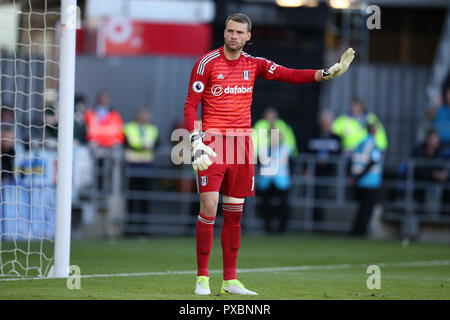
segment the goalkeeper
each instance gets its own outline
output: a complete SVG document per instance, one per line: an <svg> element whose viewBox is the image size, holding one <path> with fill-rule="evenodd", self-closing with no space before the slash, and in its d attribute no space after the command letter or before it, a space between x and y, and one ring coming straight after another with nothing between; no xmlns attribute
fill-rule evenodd
<svg viewBox="0 0 450 320"><path fill-rule="evenodd" d="M225 294L256 295L256 293L247 289L237 278L236 265L241 236L241 220L245 197L254 195L255 186L253 148L251 136L251 106L254 82L258 76L265 79L300 84L317 82L334 78L343 74L348 68L354 57L354 51L350 48L344 53L339 62L324 70L299 70L287 68L266 59L254 57L242 51L243 47L251 37L251 19L244 14L236 13L228 17L225 23L224 38L224 46L205 54L197 61L192 70L184 112L186 126L190 133L191 150L193 159L192 166L197 173L196 177L200 201L200 211L198 217L196 231L197 276L195 293L201 295L210 295L208 265L213 238L213 228L217 212L220 190L223 196L222 212L223 216L221 239L223 258L223 281L220 293ZM197 109L200 101L202 105L202 128L198 127Z"/></svg>

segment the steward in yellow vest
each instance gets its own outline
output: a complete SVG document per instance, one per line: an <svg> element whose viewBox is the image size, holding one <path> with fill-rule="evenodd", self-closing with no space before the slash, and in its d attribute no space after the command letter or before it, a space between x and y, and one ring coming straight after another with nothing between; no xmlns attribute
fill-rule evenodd
<svg viewBox="0 0 450 320"><path fill-rule="evenodd" d="M282 119L278 118L278 114L276 110L272 108L268 108L265 112L265 117L261 119L256 122L252 129L252 137L255 153L255 157L257 156L259 151L259 147L262 146L270 147L271 143L270 129L278 129L280 134L280 139L282 136L283 144L290 148L291 152L290 156L295 157L298 153L297 142L293 131L291 127L284 121Z"/></svg>
<svg viewBox="0 0 450 320"><path fill-rule="evenodd" d="M366 127L368 123L376 126L376 132L374 139L377 147L382 153L388 148L388 141L386 133L382 123L374 113L365 112L363 102L358 99L354 99L351 104L351 109L348 113L343 114L336 118L332 125L332 131L341 138L342 145L344 152L349 152L353 150L363 141L367 138L368 134Z"/></svg>
<svg viewBox="0 0 450 320"><path fill-rule="evenodd" d="M135 121L126 123L123 130L126 138L125 157L126 161L130 163L150 163L155 159L154 150L158 135L158 128L154 125L150 124L150 112L146 109L139 110Z"/></svg>

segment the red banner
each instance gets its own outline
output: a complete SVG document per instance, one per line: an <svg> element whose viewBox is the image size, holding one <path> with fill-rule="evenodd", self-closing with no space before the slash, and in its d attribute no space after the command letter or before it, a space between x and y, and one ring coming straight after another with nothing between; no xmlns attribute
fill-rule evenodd
<svg viewBox="0 0 450 320"><path fill-rule="evenodd" d="M206 24L185 24L163 23L153 23L123 19L106 18L99 30L99 36L97 48L98 54L106 56L135 56L153 54L191 56L198 56L210 50L212 35L212 29L210 25Z"/></svg>

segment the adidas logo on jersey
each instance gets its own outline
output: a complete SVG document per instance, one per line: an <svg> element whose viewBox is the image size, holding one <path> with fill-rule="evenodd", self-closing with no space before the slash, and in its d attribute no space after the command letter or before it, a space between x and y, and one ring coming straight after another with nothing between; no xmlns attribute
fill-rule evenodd
<svg viewBox="0 0 450 320"><path fill-rule="evenodd" d="M219 79L223 80L224 78L225 77L221 74L219 74L217 78L218 79Z"/></svg>

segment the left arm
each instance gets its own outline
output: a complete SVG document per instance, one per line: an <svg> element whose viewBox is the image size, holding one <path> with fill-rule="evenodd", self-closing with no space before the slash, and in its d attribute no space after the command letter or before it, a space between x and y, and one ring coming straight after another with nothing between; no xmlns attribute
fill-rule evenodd
<svg viewBox="0 0 450 320"><path fill-rule="evenodd" d="M283 66L277 64L272 61L262 58L254 58L258 66L257 72L257 76L261 77L265 79L270 80L299 84L312 83L320 80L318 74L322 70L300 69L295 69L287 68Z"/></svg>
<svg viewBox="0 0 450 320"><path fill-rule="evenodd" d="M326 69L313 70L309 69L292 69L284 67L264 58L255 58L258 62L258 76L268 80L272 80L300 84L318 82L335 78L343 74L348 68L354 57L354 50L350 47L342 56L339 62L335 64L331 67Z"/></svg>

